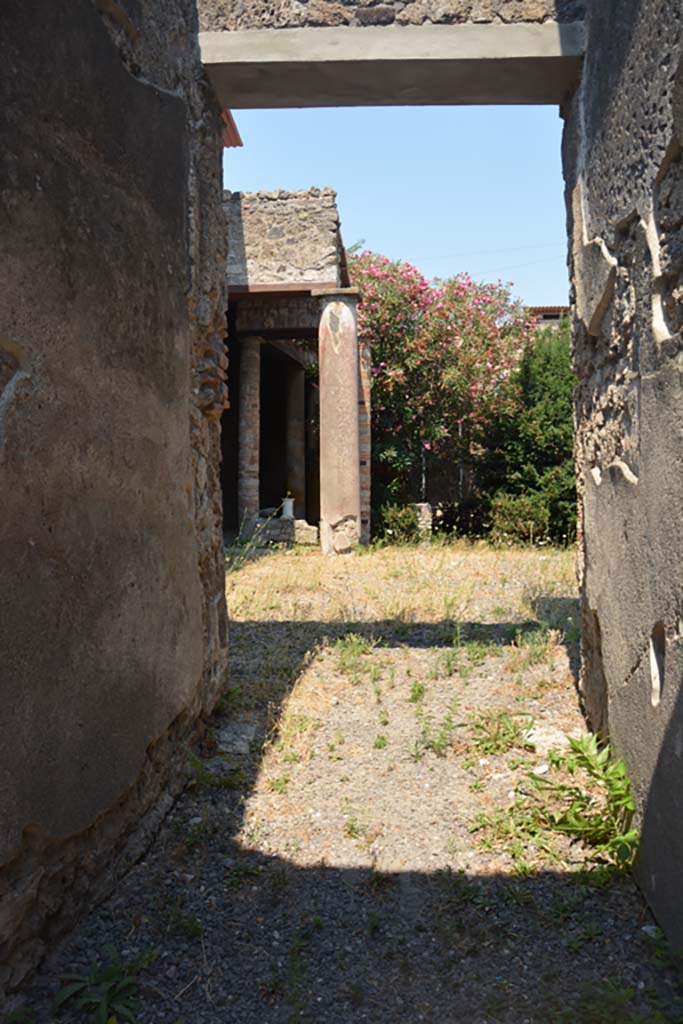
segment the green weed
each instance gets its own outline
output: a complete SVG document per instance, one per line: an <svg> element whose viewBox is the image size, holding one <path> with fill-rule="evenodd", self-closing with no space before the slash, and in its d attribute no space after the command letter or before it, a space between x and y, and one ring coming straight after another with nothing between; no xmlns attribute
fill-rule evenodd
<svg viewBox="0 0 683 1024"><path fill-rule="evenodd" d="M575 1007L563 1011L558 1019L563 1024L620 1024L670 1024L658 1011L642 1010L634 1006L635 991L611 981L585 990Z"/></svg>
<svg viewBox="0 0 683 1024"><path fill-rule="evenodd" d="M411 688L410 694L408 699L410 703L419 704L424 698L426 690L425 684L418 681L414 681Z"/></svg>
<svg viewBox="0 0 683 1024"><path fill-rule="evenodd" d="M570 739L570 754L552 754L550 760L553 770L565 772L577 780L570 782L530 772L514 803L508 808L476 816L470 826L470 832L481 832L480 845L490 849L505 845L517 867L524 868L527 851L530 847L556 861L557 856L547 838L549 834L563 835L592 849L597 858L606 858L615 868L629 869L633 862L638 844L638 832L631 827L634 811L629 782L623 761L611 759L609 746L600 748L594 735Z"/></svg>
<svg viewBox="0 0 683 1024"><path fill-rule="evenodd" d="M558 860L557 854L547 839L541 815L537 806L524 797L519 797L511 806L488 813L479 813L469 824L469 833L479 833L479 843L483 849L494 850L503 847L510 855L517 874L525 875L530 873L530 863L527 855L531 849L537 857L540 853L553 862Z"/></svg>
<svg viewBox="0 0 683 1024"><path fill-rule="evenodd" d="M521 629L516 631L513 646L513 654L509 661L510 671L519 671L534 667L550 660L553 650L561 638L561 634L556 630L541 628L530 632L525 632Z"/></svg>
<svg viewBox="0 0 683 1024"><path fill-rule="evenodd" d="M336 658L336 664L339 671L348 676L355 682L360 674L363 658L370 654L372 646L367 639L358 634L349 633L337 640L333 646Z"/></svg>
<svg viewBox="0 0 683 1024"><path fill-rule="evenodd" d="M114 1019L135 1024L138 984L135 976L145 967L149 965L150 959L125 963L114 949L108 951L110 963L93 962L86 973L66 973L62 979L64 983L55 999L55 1009L60 1010L68 1004L74 1008L89 1013L92 1024L109 1024Z"/></svg>
<svg viewBox="0 0 683 1024"><path fill-rule="evenodd" d="M226 876L225 883L227 889L237 889L246 882L260 877L261 871L259 866L248 861L240 861L233 866L228 872Z"/></svg>
<svg viewBox="0 0 683 1024"><path fill-rule="evenodd" d="M430 716L426 714L419 708L417 712L418 720L421 725L421 738L419 742L424 751L430 751L439 757L445 757L452 744L453 735L457 727L453 717L457 710L457 702L453 701L443 719L435 727Z"/></svg>
<svg viewBox="0 0 683 1024"><path fill-rule="evenodd" d="M555 768L564 770L574 777L583 775L589 786L576 783L567 783L531 773L529 777L535 790L546 802L539 810L546 828L593 848L597 856L603 856L620 868L629 869L632 864L637 850L639 838L637 830L631 827L635 810L625 765L622 759L613 759L608 745L600 747L594 734L578 738L569 737L570 753L551 755L551 763Z"/></svg>
<svg viewBox="0 0 683 1024"><path fill-rule="evenodd" d="M485 905L486 899L479 885L471 880L462 872L456 872L448 868L437 873L435 879L438 889L438 904L440 912L451 914L460 911L468 905Z"/></svg>
<svg viewBox="0 0 683 1024"><path fill-rule="evenodd" d="M286 774L281 776L268 779L268 787L270 791L283 796L287 791L290 781L290 777Z"/></svg>
<svg viewBox="0 0 683 1024"><path fill-rule="evenodd" d="M514 748L524 749L528 735L534 723L533 717L523 713L488 711L473 716L469 722L470 738L473 746L481 755L491 755L504 754Z"/></svg>
<svg viewBox="0 0 683 1024"><path fill-rule="evenodd" d="M381 704L382 696L382 692L380 684L380 681L382 677L382 670L380 666L372 666L370 673L370 680L377 704Z"/></svg>
<svg viewBox="0 0 683 1024"><path fill-rule="evenodd" d="M452 677L460 671L461 663L462 659L460 650L452 649L446 649L438 653L431 671L431 676L435 679Z"/></svg>

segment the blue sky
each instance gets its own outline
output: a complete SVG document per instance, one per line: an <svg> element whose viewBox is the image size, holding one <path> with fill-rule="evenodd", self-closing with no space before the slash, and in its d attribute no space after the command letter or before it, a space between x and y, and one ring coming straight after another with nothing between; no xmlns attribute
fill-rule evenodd
<svg viewBox="0 0 683 1024"><path fill-rule="evenodd" d="M530 305L558 305L568 303L565 219L560 156L561 122L556 107L516 107L512 106L235 111L235 117L245 144L244 149L225 151L224 186L233 190L296 189L328 185L336 189L346 245L365 239L365 246L393 258L407 259L432 278L467 271L478 279L511 281L513 293Z"/></svg>

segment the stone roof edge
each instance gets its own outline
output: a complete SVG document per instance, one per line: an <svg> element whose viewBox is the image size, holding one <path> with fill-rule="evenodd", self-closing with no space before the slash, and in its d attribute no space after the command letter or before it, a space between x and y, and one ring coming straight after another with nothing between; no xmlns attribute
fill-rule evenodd
<svg viewBox="0 0 683 1024"><path fill-rule="evenodd" d="M223 190L223 202L242 199L271 201L284 200L296 198L330 198L336 201L337 193L335 189L327 186L321 188L315 187L298 190L283 190L246 192Z"/></svg>

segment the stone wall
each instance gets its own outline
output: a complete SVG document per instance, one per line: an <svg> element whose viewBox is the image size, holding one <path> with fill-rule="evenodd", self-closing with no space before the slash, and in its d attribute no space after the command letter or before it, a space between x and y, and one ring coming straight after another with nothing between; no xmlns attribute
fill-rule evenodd
<svg viewBox="0 0 683 1024"><path fill-rule="evenodd" d="M0 649L3 653L0 731L0 992L15 989L88 903L102 895L142 848L179 783L194 722L215 700L225 671L226 649L218 468L219 417L225 400L224 323L224 232L220 199L220 124L199 65L193 0L52 0L6 0L2 11L0 113L0 475L3 509L0 519Z"/></svg>
<svg viewBox="0 0 683 1024"><path fill-rule="evenodd" d="M259 334L264 330L271 336L279 330L283 337L296 337L299 331L301 337L317 339L318 328L320 319L320 301L317 297L292 295L269 299L245 296L239 297L232 303L236 309L235 328L237 334Z"/></svg>
<svg viewBox="0 0 683 1024"><path fill-rule="evenodd" d="M229 287L281 284L309 285L314 284L340 285L340 271L343 255L335 191L329 188L307 190L248 193L224 192L224 206L228 232L228 251L227 274Z"/></svg>
<svg viewBox="0 0 683 1024"><path fill-rule="evenodd" d="M276 28L397 25L450 24L474 23L478 24L558 21L567 22L583 19L585 0L383 0L274 0L256 0L247 4L240 0L199 0L201 31L237 30Z"/></svg>
<svg viewBox="0 0 683 1024"><path fill-rule="evenodd" d="M683 764L683 598L680 567L683 560L683 471L680 452L683 433L683 159L683 12L677 0L602 0L589 6L587 51L581 88L566 110L564 157L572 245L574 348L578 376L576 456L580 503L580 570L583 628L582 685L589 718L627 760L644 832L639 874L656 914L677 945L683 941L683 792L680 781Z"/></svg>

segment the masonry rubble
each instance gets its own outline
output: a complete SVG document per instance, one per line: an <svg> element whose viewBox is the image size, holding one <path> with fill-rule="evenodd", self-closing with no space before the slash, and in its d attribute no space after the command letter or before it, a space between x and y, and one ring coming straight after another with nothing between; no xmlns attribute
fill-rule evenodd
<svg viewBox="0 0 683 1024"><path fill-rule="evenodd" d="M387 0L381 3L352 0L277 0L273 3L263 0L245 4L240 0L200 0L200 22L202 31L239 30L348 26L361 28L392 25L401 26L432 24L506 24L555 21L569 22L582 20L585 12L585 0L406 0Z"/></svg>

